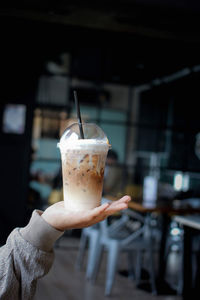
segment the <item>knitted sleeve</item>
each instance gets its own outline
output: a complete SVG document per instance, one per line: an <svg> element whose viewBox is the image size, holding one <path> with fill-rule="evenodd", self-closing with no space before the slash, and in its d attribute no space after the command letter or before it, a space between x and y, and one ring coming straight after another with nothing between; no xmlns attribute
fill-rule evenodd
<svg viewBox="0 0 200 300"><path fill-rule="evenodd" d="M43 277L50 269L52 265L54 257L53 249L53 245L57 238L61 236L63 232L57 230L48 224L41 216L42 212L35 210L33 213L29 223L26 227L14 229L9 236L5 245L0 248L0 299L3 300L16 300L20 299L27 300L32 299L34 295L36 287L37 279Z"/></svg>

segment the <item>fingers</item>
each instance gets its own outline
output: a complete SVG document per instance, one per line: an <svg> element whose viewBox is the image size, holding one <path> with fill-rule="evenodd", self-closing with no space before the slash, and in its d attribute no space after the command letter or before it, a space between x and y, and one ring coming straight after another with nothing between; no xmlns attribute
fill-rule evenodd
<svg viewBox="0 0 200 300"><path fill-rule="evenodd" d="M113 202L114 203L116 203L119 202L117 203L122 202L127 202L127 204L130 200L131 202L131 197L127 195L124 196L118 200Z"/></svg>
<svg viewBox="0 0 200 300"><path fill-rule="evenodd" d="M120 199L116 201L113 201L110 206L112 208L117 208L115 209L119 208L120 209L122 207L126 207L128 206L128 202L131 200L130 196L125 196Z"/></svg>
<svg viewBox="0 0 200 300"><path fill-rule="evenodd" d="M105 211L107 212L105 212L107 216L109 216L122 210L127 209L128 206L124 203L125 204L120 204L120 205L116 207L112 207L112 206Z"/></svg>
<svg viewBox="0 0 200 300"><path fill-rule="evenodd" d="M91 219L95 220L97 218L104 216L104 213L106 210L110 205L109 203L106 203L89 211L88 215L88 219L90 219L91 221Z"/></svg>
<svg viewBox="0 0 200 300"><path fill-rule="evenodd" d="M95 210L92 210L94 217L96 215L97 216L105 211L110 205L110 203L105 203L100 206L93 209Z"/></svg>
<svg viewBox="0 0 200 300"><path fill-rule="evenodd" d="M128 203L131 199L131 197L129 196L125 196L120 199L111 203L110 205L106 210L107 215L110 215L114 213L128 208Z"/></svg>
<svg viewBox="0 0 200 300"><path fill-rule="evenodd" d="M128 207L128 203L131 199L131 197L127 195L124 196L116 201L114 201L110 203L106 203L104 204L99 207L95 208L95 210L92 215L97 217L102 215L104 218L112 214L121 210L129 208Z"/></svg>

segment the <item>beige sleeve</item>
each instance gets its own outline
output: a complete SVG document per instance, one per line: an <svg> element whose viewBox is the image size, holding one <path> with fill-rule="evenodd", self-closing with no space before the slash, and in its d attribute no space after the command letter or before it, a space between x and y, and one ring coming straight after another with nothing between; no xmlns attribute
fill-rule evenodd
<svg viewBox="0 0 200 300"><path fill-rule="evenodd" d="M9 236L5 245L0 248L0 299L4 300L11 299L19 300L17 299L29 300L33 299L36 287L37 279L42 277L48 272L52 265L54 260L53 245L57 238L61 236L63 233L50 226L41 216L42 212L40 211L34 211L27 227L14 229Z"/></svg>

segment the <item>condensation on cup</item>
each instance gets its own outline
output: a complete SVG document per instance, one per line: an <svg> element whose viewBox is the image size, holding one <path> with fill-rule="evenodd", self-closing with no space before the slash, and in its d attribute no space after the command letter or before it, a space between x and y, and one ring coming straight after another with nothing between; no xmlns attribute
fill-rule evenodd
<svg viewBox="0 0 200 300"><path fill-rule="evenodd" d="M105 164L108 151L110 146L107 137L101 128L94 124L90 123L83 123L84 139L81 139L78 123L74 123L65 130L58 144L61 154L63 183L64 203L66 208L73 211L78 211L91 209L100 205L101 203L104 173Z"/></svg>

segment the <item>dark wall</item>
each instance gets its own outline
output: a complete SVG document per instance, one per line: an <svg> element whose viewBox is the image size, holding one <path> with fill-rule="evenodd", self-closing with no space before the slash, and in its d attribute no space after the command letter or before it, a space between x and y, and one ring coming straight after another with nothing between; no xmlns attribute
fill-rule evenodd
<svg viewBox="0 0 200 300"><path fill-rule="evenodd" d="M27 201L29 174L29 166L31 150L31 138L33 111L35 99L35 93L37 85L37 80L41 67L41 59L38 55L38 45L34 42L36 41L31 27L27 26L25 31L23 22L12 22L9 20L1 20L1 28L4 28L5 33L1 38L1 58L0 62L1 76L0 109L0 167L1 171L0 182L0 189L1 193L0 204L0 243L4 243L8 234L14 227L23 226L27 221ZM26 108L25 130L23 134L4 133L3 128L3 115L7 104L24 104Z"/></svg>
<svg viewBox="0 0 200 300"><path fill-rule="evenodd" d="M191 73L190 75L169 84L163 84L159 87L155 87L148 91L142 93L140 101L140 125L138 137L138 150L142 151L163 152L168 151L169 156L167 166L168 169L193 172L200 172L200 161L195 153L196 136L200 129L199 107L200 92L199 87L200 77L199 73Z"/></svg>

